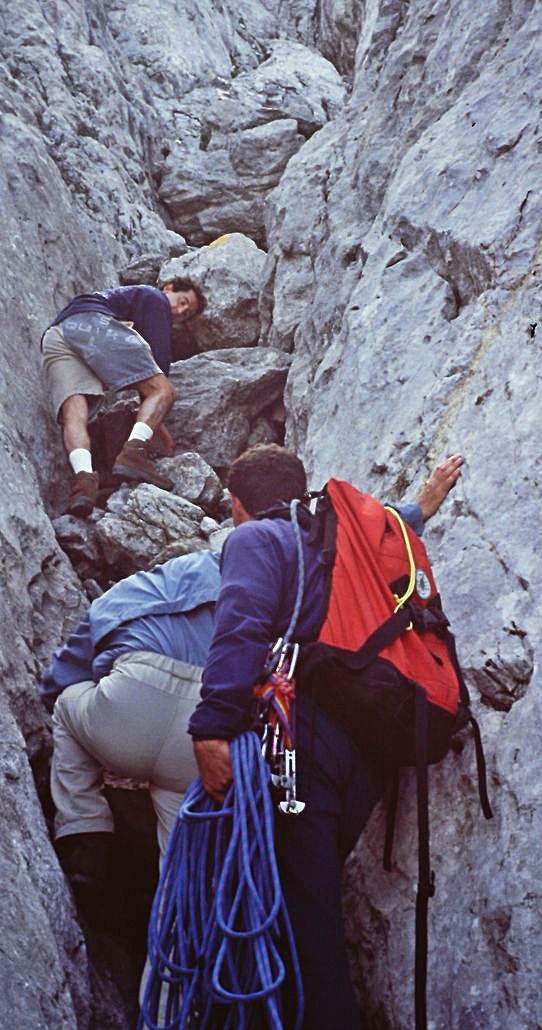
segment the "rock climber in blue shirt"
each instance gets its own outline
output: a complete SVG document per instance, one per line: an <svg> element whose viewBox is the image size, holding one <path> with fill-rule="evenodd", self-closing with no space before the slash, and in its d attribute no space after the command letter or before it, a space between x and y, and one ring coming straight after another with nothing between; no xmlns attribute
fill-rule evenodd
<svg viewBox="0 0 542 1030"><path fill-rule="evenodd" d="M270 644L284 635L294 609L298 564L294 529L288 518L265 518L265 511L282 502L305 496L306 473L298 457L275 445L261 445L240 456L230 469L229 486L236 529L225 542L221 566L222 585L216 608L214 634L205 668L200 702L188 724L203 785L218 802L223 800L231 781L230 740L251 726L253 689L263 671ZM345 859L355 844L382 789L381 775L364 757L356 742L318 703L298 692L296 703L296 743L299 796L307 803L302 815L276 819L275 836L281 881L293 928L304 985L306 1030L360 1030L360 1015L350 981L341 914L341 876ZM325 615L325 570L320 560L320 545L310 540L309 527L301 525L305 575L305 589L295 637L299 644L316 639ZM455 455L440 466L419 496L418 529L436 510L460 474L461 456Z"/></svg>
<svg viewBox="0 0 542 1030"><path fill-rule="evenodd" d="M64 443L74 475L68 511L79 516L88 515L94 507L98 488L98 475L93 471L88 424L96 415L106 389L116 391L130 386L138 390L142 402L129 438L116 460L112 471L123 479L150 482L164 489L171 489L172 482L160 473L148 456L147 449L154 432L160 435L166 448L172 448L173 441L162 423L175 398L175 391L167 377L172 359L172 330L203 311L205 299L199 287L188 278L176 278L164 284L161 289L145 285L128 286L77 296L61 311L43 335L41 344L42 362L47 392L57 421L62 425Z"/></svg>

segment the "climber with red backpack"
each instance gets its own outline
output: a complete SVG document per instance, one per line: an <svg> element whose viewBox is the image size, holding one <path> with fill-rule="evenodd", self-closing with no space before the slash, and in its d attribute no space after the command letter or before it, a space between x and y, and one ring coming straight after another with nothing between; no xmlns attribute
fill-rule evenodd
<svg viewBox="0 0 542 1030"><path fill-rule="evenodd" d="M425 1024L425 966L424 943L427 902L433 888L429 866L426 793L427 763L444 757L461 712L464 721L470 718L468 699L424 547L394 509L386 509L348 484L333 479L319 498L315 515L306 504L306 475L299 458L277 445L264 445L245 452L231 467L229 481L236 530L226 542L222 562L222 586L217 604L214 636L204 673L201 700L189 724L203 786L216 801L223 801L231 780L230 741L252 727L261 714L263 697L290 711L290 723L271 720L271 741L263 744L272 765L273 783L287 793L274 827L281 880L300 962L305 1001L304 1028L353 1030L360 1026L360 1015L350 981L341 914L341 874L346 857L353 848L395 766L414 763L418 770L420 826L419 940L416 975L417 1028ZM419 500L423 520L431 517L460 475L461 457L456 454L442 465ZM286 680L297 680L294 718L292 698L281 692ZM286 989L284 1026L294 1025ZM388 865L391 847L391 820L386 852ZM484 794L485 815L491 814Z"/></svg>

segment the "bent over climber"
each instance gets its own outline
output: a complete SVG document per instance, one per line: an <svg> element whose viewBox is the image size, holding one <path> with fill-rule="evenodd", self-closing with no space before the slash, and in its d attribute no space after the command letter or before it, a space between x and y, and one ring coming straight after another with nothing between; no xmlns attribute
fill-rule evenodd
<svg viewBox="0 0 542 1030"><path fill-rule="evenodd" d="M106 389L116 391L131 387L139 392L141 402L132 431L113 467L113 473L125 479L152 483L164 489L172 489L172 482L160 473L147 454L148 445L155 431L170 450L174 442L162 423L175 398L175 390L167 378L172 357L172 330L203 311L205 299L199 287L188 278L174 278L159 289L145 285L120 287L75 297L58 315L43 335L41 342L42 364L46 388L57 421L62 425L64 443L74 475L68 512L85 517L94 508L98 487L98 475L93 471L88 423L95 418Z"/></svg>
<svg viewBox="0 0 542 1030"><path fill-rule="evenodd" d="M55 823L56 848L62 865L84 910L92 908L106 888L114 818L103 793L103 769L122 777L147 781L157 820L158 843L162 854L183 793L197 772L186 728L198 697L202 671L213 630L214 605L220 586L219 555L209 550L175 558L147 572L139 572L114 585L93 604L65 645L57 652L41 686L42 701L53 714L53 753L51 773L51 793L56 808Z"/></svg>
<svg viewBox="0 0 542 1030"><path fill-rule="evenodd" d="M251 727L253 688L264 670L270 642L284 636L294 608L298 561L294 527L286 517L265 518L265 512L280 502L303 498L306 492L306 473L299 458L276 445L264 445L245 452L231 467L229 485L236 529L225 543L221 567L222 585L216 609L214 635L203 676L202 699L188 724L203 785L215 800L223 801L231 780L230 741ZM348 733L318 701L299 694L296 700L296 743L299 796L308 802L302 816L276 819L276 847L282 885L292 925L301 969L305 998L304 1026L309 1030L353 1030L360 1027L360 1017L350 980L341 914L341 874L346 857L353 848L383 787L382 777ZM325 615L326 593L325 570L320 560L321 545L311 538L309 527L300 525L305 577L303 599L297 622L296 640L301 644L316 640ZM420 533L425 519L433 515L459 476L462 458L456 454L441 465L420 495L416 529Z"/></svg>

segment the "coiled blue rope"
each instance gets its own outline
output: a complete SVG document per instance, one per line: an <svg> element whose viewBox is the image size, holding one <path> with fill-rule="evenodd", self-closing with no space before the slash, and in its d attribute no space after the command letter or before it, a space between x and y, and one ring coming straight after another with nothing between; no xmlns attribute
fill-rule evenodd
<svg viewBox="0 0 542 1030"><path fill-rule="evenodd" d="M269 769L262 756L260 740L254 732L248 732L231 741L232 785L221 807L205 792L198 778L191 784L172 831L151 913L148 937L149 974L146 982L138 1026L139 1030L170 1030L187 1027L232 1030L255 1030L265 1026L278 1030L284 1026L282 990L287 974L294 1011L288 1013L288 1025L300 1030L304 1005L301 978L291 926L282 894L274 848L273 813L269 787Z"/></svg>

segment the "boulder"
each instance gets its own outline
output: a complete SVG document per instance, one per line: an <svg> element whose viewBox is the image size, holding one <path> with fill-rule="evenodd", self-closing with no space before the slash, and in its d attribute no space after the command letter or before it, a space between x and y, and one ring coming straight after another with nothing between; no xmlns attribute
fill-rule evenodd
<svg viewBox="0 0 542 1030"><path fill-rule="evenodd" d="M272 349L255 347L249 349L237 348L208 352L178 363L172 367L171 379L177 390L177 396L168 418L168 425L178 445L183 448L196 450L214 468L223 473L245 447L249 438L252 424L281 397L291 359L289 355Z"/></svg>
<svg viewBox="0 0 542 1030"><path fill-rule="evenodd" d="M264 211L265 195L277 184L288 161L304 142L294 119L279 120L228 134L228 143L216 148L202 151L184 145L176 148L168 161L160 189L160 198L171 214L174 223L194 243L201 245L225 232L240 232L255 238L259 243L264 241Z"/></svg>
<svg viewBox="0 0 542 1030"><path fill-rule="evenodd" d="M223 500L224 490L222 483L210 465L197 452L186 452L170 457L159 460L158 465L161 471L174 482L173 493L189 501L210 515L217 514Z"/></svg>
<svg viewBox="0 0 542 1030"><path fill-rule="evenodd" d="M197 320L197 337L199 349L204 351L221 348L251 346L257 343L260 331L258 300L265 260L265 255L252 240L237 231L217 239L214 243L167 262L160 270L160 284L175 276L188 276L200 287L206 298L206 309Z"/></svg>
<svg viewBox="0 0 542 1030"><path fill-rule="evenodd" d="M258 66L216 86L195 89L187 98L190 122L167 156L160 188L160 198L171 214L175 227L198 246L224 233L240 231L260 242L265 239L264 220L266 194L276 185L289 160L305 140L337 113L346 99L345 85L333 65L313 50L290 40L276 40L270 43L270 56Z"/></svg>
<svg viewBox="0 0 542 1030"><path fill-rule="evenodd" d="M97 522L96 529L105 561L123 575L128 575L140 569L146 569L171 557L207 547L206 537L200 527L205 514L203 510L186 499L160 489L150 484L144 483L135 487L124 487L114 493L108 500L106 513Z"/></svg>
<svg viewBox="0 0 542 1030"><path fill-rule="evenodd" d="M118 274L121 285L134 285L141 284L156 285L161 265L165 260L180 256L188 251L189 247L183 237L173 232L169 232L167 250L149 252L145 251L137 255L126 265L120 269Z"/></svg>

